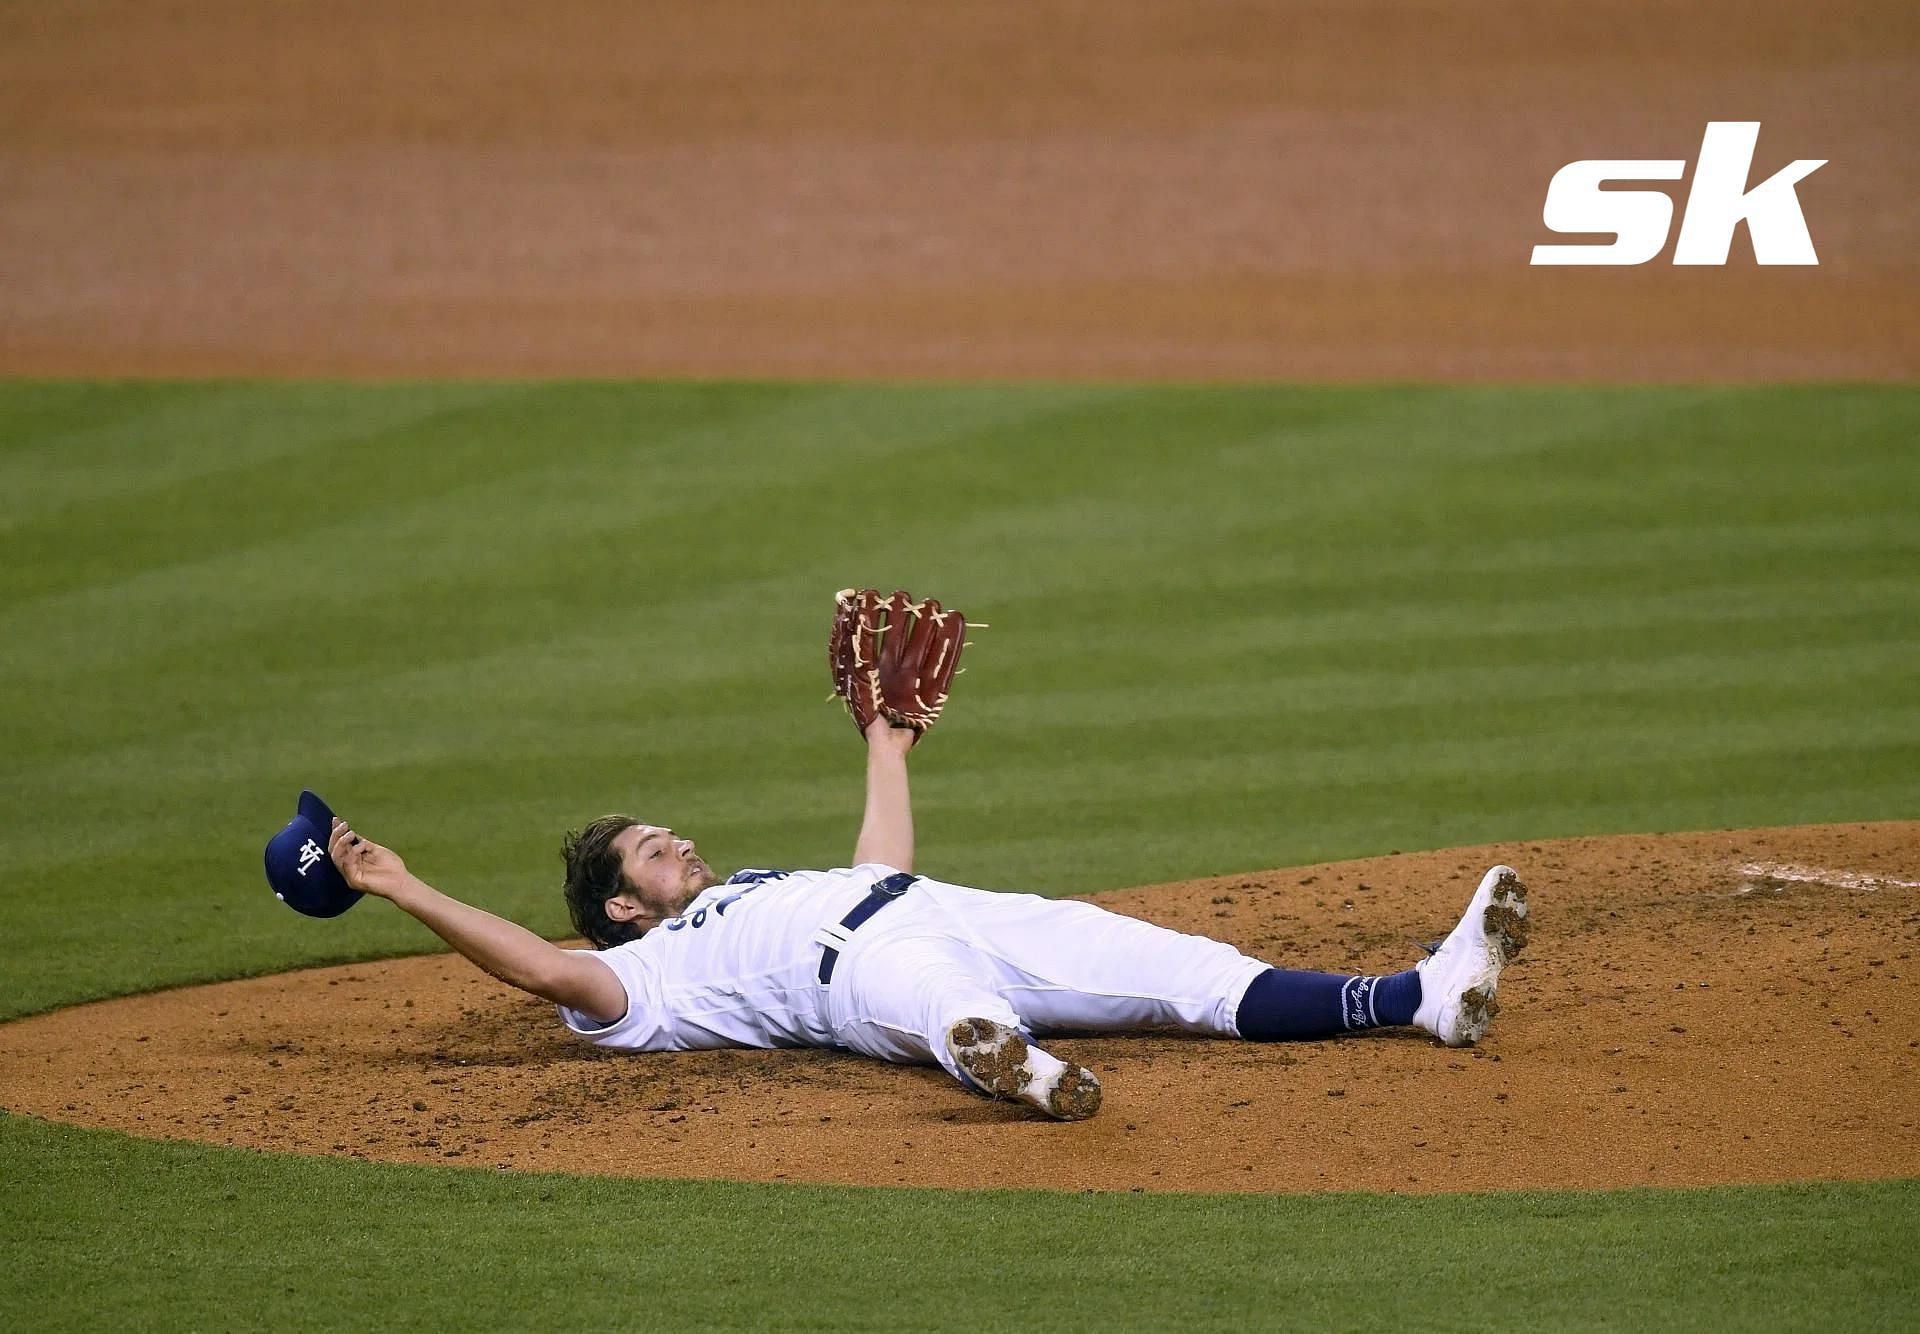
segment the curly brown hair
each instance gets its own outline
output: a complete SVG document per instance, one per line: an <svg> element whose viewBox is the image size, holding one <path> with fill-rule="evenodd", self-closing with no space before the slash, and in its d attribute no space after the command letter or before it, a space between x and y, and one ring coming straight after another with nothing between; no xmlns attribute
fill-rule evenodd
<svg viewBox="0 0 1920 1334"><path fill-rule="evenodd" d="M640 938L645 928L633 922L615 922L604 911L607 900L629 888L622 874L619 856L612 849L612 841L621 833L643 822L624 814L611 814L595 820L580 829L566 832L561 854L566 867L564 891L572 923L577 932L599 949L605 949Z"/></svg>

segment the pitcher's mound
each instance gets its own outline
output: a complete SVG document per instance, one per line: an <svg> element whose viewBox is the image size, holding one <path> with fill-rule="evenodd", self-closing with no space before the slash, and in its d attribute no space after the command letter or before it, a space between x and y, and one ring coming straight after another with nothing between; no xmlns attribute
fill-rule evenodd
<svg viewBox="0 0 1920 1334"><path fill-rule="evenodd" d="M1100 903L1183 930L1215 935L1278 964L1341 971L1394 971L1449 929L1487 864L1510 862L1529 882L1532 943L1501 984L1503 1009L1480 1048L1455 1052L1411 1031L1273 1047L1171 1035L1055 1039L1049 1048L1100 1073L1106 1105L1091 1121L1061 1125L969 1095L943 1074L819 1051L606 1055L565 1034L552 1014L449 955L317 970L74 1007L0 1028L0 1105L16 1111L148 1136L375 1159L633 1176L716 1177L934 1186L1273 1191L1356 1189L1420 1191L1920 1175L1920 966L1920 822L1578 839L1395 856L1107 894Z"/></svg>

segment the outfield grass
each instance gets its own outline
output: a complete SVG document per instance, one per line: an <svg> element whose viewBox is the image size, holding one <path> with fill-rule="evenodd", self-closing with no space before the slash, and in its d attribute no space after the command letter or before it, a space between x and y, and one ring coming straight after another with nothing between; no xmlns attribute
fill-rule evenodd
<svg viewBox="0 0 1920 1334"><path fill-rule="evenodd" d="M843 862L859 815L859 747L825 696L824 624L832 590L865 581L942 595L985 621L944 724L915 760L922 864L957 879L1053 893L1491 838L1913 816L1920 757L1920 391L1886 388L1592 390L988 388L809 385L11 385L0 385L0 837L1 1017L137 989L428 947L431 937L379 903L318 924L272 902L258 852L309 784L438 884L552 934L563 930L556 841L567 823L623 807L694 833L716 865ZM374 1312L394 1323L529 1323L548 1306L567 1322L702 1323L969 1325L1003 1309L941 1280L943 1261L1028 1275L1059 1296L1062 1323L1447 1322L1786 1324L1914 1311L1914 1268L1874 1240L1879 1229L1913 1232L1911 1187L1414 1202L961 1196L490 1179L147 1145L0 1117L0 1167L16 1309L35 1321L135 1313L174 1325L301 1323ZM60 1293L114 1251L134 1256L84 1299ZM562 1240L575 1220L586 1235L630 1234L641 1259ZM320 1276L305 1261L344 1246L341 1272Z"/></svg>
<svg viewBox="0 0 1920 1334"><path fill-rule="evenodd" d="M1920 1223L1920 1183L1422 1197L1296 1197L964 1192L609 1181L332 1162L131 1141L0 1118L0 1155L30 1154L47 1169L18 1190L36 1239L0 1276L0 1310L32 1311L39 1329L144 1327L159 1310L178 1327L544 1328L737 1326L752 1329L1383 1329L1757 1327L1897 1328L1920 1302L1910 1241Z"/></svg>

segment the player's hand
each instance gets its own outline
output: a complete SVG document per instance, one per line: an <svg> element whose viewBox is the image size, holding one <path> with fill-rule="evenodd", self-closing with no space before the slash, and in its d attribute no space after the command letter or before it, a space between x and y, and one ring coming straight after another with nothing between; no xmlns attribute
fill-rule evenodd
<svg viewBox="0 0 1920 1334"><path fill-rule="evenodd" d="M904 755L912 748L919 738L920 733L911 727L899 727L892 724L884 717L877 717L865 728L865 738L870 749L881 749Z"/></svg>
<svg viewBox="0 0 1920 1334"><path fill-rule="evenodd" d="M398 854L355 833L345 821L337 817L333 820L328 853L345 880L354 889L385 898L392 898L410 879L404 863Z"/></svg>

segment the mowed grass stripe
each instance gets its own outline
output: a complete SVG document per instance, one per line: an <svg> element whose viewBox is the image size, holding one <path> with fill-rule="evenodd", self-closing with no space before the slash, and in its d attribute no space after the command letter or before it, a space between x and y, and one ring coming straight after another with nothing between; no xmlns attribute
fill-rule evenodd
<svg viewBox="0 0 1920 1334"><path fill-rule="evenodd" d="M1417 605L1362 627L1353 611L1338 613L1337 625L1316 617L1245 617L1214 629L1214 653L1195 655L1188 635L1142 643L1108 623L1074 626L1072 650L1051 658L1034 658L1031 644L1009 645L1032 660L1013 664L1027 680L958 706L982 725L1036 711L1037 695L1051 695L1043 727L1147 718L1229 718L1255 711L1352 713L1494 698L1506 701L1694 693L1746 686L1794 692L1807 683L1900 677L1915 645L1906 617L1912 587L1898 580L1856 581L1845 607L1830 606L1808 580L1689 601L1682 610L1659 598L1647 599L1630 640L1615 631L1633 612L1624 600L1596 619L1589 603L1578 625L1553 625L1504 605L1483 630L1424 621ZM399 695L441 695L481 684L515 708L498 724L509 739L518 728L533 737L552 729L588 738L608 726L552 693L543 678L571 660L563 640L387 673L384 683ZM35 766L32 777L46 784L169 759L185 764L179 776L244 755L283 718L279 700L261 697L248 709L210 710L198 728L101 747ZM716 688L757 686L767 671L761 660L744 655L705 670L668 659L649 681L649 698L697 730L717 721L697 707ZM364 694L360 680L320 687L291 681L318 708ZM1807 601L1782 643L1775 590ZM1070 690L1033 677L1051 674L1086 681L1102 677L1113 684ZM67 715L21 721L65 736ZM1391 624L1407 622L1399 641L1386 640ZM490 744L486 733L462 738L468 747ZM596 635L587 632L576 641L582 651Z"/></svg>
<svg viewBox="0 0 1920 1334"><path fill-rule="evenodd" d="M429 555L485 564L507 564L549 530L573 532L594 555L606 555L602 539L657 521L692 528L754 516L766 496L786 494L798 505L830 495L837 470L861 463L874 466L996 424L1017 426L1056 403L1079 403L1118 391L1036 391L1017 398L968 390L930 391L891 405L859 390L826 386L538 386L475 388L450 398L439 386L334 387L315 401L313 387L295 387L289 429L262 450L253 438L272 416L250 415L252 431L231 439L199 416L157 410L115 434L117 452L52 485L25 464L49 452L43 441L0 451L0 477L11 477L28 504L11 510L4 551L10 572L48 576L73 563L32 559L70 545L76 520L125 540L99 550L120 556L120 566L79 567L96 576L79 589L180 567L180 587L191 588L199 567L233 557L222 575L253 565L263 551L311 537L341 571L380 579L421 573L417 567L396 567L366 540L419 535L451 522L453 538L493 537L490 546L463 549L443 540ZM364 395L359 412L327 413L327 399ZM202 466L155 469L152 459L184 453ZM496 523L504 507L533 522L506 526ZM174 588L142 586L142 595L166 595ZM70 499L58 507L45 504L47 494ZM20 518L55 508L37 524ZM295 581L309 587L328 570Z"/></svg>
<svg viewBox="0 0 1920 1334"><path fill-rule="evenodd" d="M0 1163L32 1155L45 1169L9 1190L6 1207L33 1221L33 1242L0 1272L0 1305L46 1330L113 1328L730 1328L752 1330L959 1330L1040 1325L1062 1329L1894 1328L1920 1298L1907 1241L1920 1221L1920 1183L1411 1197L1340 1195L1285 1197L922 1191L607 1181L354 1164L147 1143L0 1117Z"/></svg>
<svg viewBox="0 0 1920 1334"><path fill-rule="evenodd" d="M1087 729L1127 727L1138 737L1185 728L1201 739L1241 736L1247 716L1256 712L1285 734L1290 763L1311 763L1317 751L1370 748L1372 734L1398 735L1405 749L1429 738L1452 742L1460 709L1479 711L1479 737L1584 731L1595 714L1636 715L1667 706L1689 721L1717 714L1760 719L1761 741L1800 711L1838 715L1843 733L1852 705L1828 691L1898 693L1920 651L1920 636L1836 647L1817 643L1762 659L1747 650L1670 654L1645 661L1441 666L1421 671L1365 669L1292 675L1283 667L1253 682L1243 676L1186 684L1170 698L1164 681L1077 691L1070 696L1038 686L1007 691L962 715L986 733L1015 732L981 759L996 764ZM125 769L167 764L175 791L183 795L226 784L285 726L280 712L234 718L232 726L119 745L44 764L27 776L48 794L70 794L112 780ZM383 757L384 766L614 751L642 736L643 729L563 714L542 715L543 696L484 732L435 737L414 749L390 749ZM699 713L681 725L684 741L703 746L739 744L733 721ZM713 688L711 683L658 692L656 699L670 711ZM8 855L27 866L38 847L58 852L57 838L40 845L26 829ZM353 754L351 741L322 739L308 752L316 763ZM309 706L323 713L349 696L335 689L308 695ZM971 746L942 764L947 773L964 772L980 748ZM437 673L437 688L461 688L457 672ZM1471 664L1474 644L1445 661ZM1721 724L1708 723L1709 743ZM1876 730L1887 720L1865 720Z"/></svg>
<svg viewBox="0 0 1920 1334"><path fill-rule="evenodd" d="M0 515L0 533L13 534L27 522L83 521L101 505L186 494L185 485L238 470L286 463L289 482L298 481L298 456L315 448L374 433L420 425L437 416L475 406L497 404L523 390L509 385L451 384L412 386L400 391L372 389L346 397L326 384L196 383L130 382L90 387L77 394L69 384L15 385L7 393L8 438L0 448L0 492L9 497Z"/></svg>

